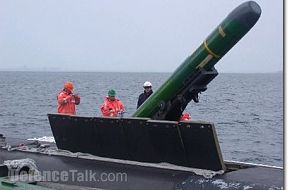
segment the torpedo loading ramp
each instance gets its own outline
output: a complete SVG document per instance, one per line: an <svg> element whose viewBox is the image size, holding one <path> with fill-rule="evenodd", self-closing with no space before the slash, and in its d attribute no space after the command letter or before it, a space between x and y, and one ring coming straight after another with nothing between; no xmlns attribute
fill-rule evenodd
<svg viewBox="0 0 290 190"><path fill-rule="evenodd" d="M143 162L154 163L168 163L187 167L211 170L214 171L225 170L225 168L214 125L213 123L205 122L194 122L190 121L182 122L166 121L152 120L144 118L117 118L95 117L85 117L56 114L48 114L50 125L58 148L68 150L74 152L80 152L89 153L97 156L120 159Z"/></svg>

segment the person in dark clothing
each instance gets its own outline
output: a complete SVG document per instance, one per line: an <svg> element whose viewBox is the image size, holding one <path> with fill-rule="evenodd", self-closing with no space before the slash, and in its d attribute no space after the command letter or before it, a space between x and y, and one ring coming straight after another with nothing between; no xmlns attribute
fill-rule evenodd
<svg viewBox="0 0 290 190"><path fill-rule="evenodd" d="M146 81L143 86L144 87L144 91L143 93L139 95L137 106L137 109L141 106L146 99L153 93L152 88L152 84L148 81Z"/></svg>

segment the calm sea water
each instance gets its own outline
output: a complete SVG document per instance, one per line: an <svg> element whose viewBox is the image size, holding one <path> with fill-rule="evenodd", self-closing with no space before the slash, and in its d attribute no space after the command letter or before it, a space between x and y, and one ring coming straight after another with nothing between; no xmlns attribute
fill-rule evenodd
<svg viewBox="0 0 290 190"><path fill-rule="evenodd" d="M192 102L188 105L187 110L191 115L193 120L214 121L224 160L230 160L280 166L283 166L283 77L282 73L276 73L274 74L219 74L208 86L208 90L201 94L199 103ZM142 91L142 84L147 80L151 81L155 90L171 75L167 73L64 73L42 72L0 72L0 133L10 137L25 138L48 136L52 136L52 134L47 117L47 113L56 113L56 95L62 88L64 82L71 79L75 84L75 91L81 95L81 103L77 108L78 115L88 116L100 116L99 108L108 90L112 88L117 91L117 97L124 102L128 116L132 115L136 109L136 105L138 96Z"/></svg>

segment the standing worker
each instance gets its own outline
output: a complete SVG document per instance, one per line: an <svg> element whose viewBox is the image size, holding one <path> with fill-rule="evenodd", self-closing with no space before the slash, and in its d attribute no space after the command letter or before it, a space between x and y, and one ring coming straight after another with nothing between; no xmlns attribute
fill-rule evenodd
<svg viewBox="0 0 290 190"><path fill-rule="evenodd" d="M108 95L105 99L103 104L102 104L100 108L103 115L104 116L115 117L124 112L124 106L121 100L115 98L116 94L115 90L112 89L108 91Z"/></svg>
<svg viewBox="0 0 290 190"><path fill-rule="evenodd" d="M144 92L140 94L138 100L137 105L137 109L141 106L146 99L153 93L152 88L152 84L148 81L146 81L143 86L144 90Z"/></svg>
<svg viewBox="0 0 290 190"><path fill-rule="evenodd" d="M187 112L183 112L180 118L180 121L187 121L191 119L191 117L189 113Z"/></svg>
<svg viewBox="0 0 290 190"><path fill-rule="evenodd" d="M78 94L74 94L73 92L74 86L72 82L69 81L65 83L64 86L63 90L58 94L57 99L58 105L57 109L58 113L68 114L75 115L76 113L76 106L74 105L79 105L80 101L80 97Z"/></svg>

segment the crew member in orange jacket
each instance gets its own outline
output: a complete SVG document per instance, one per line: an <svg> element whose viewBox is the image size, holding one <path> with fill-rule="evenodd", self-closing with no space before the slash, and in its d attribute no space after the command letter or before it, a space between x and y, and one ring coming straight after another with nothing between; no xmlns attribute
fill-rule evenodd
<svg viewBox="0 0 290 190"><path fill-rule="evenodd" d="M184 111L180 118L180 121L187 121L191 119L191 117L189 113L185 112Z"/></svg>
<svg viewBox="0 0 290 190"><path fill-rule="evenodd" d="M69 81L65 83L64 86L63 90L58 94L57 99L58 105L57 109L58 113L69 114L75 115L76 113L76 106L74 105L79 105L80 101L80 96L76 94L73 93L74 86L72 82Z"/></svg>
<svg viewBox="0 0 290 190"><path fill-rule="evenodd" d="M105 99L103 104L102 104L100 108L103 115L103 116L107 116L114 117L118 116L118 114L122 114L124 111L124 106L121 100L115 98L116 94L116 92L112 89L108 91L108 95Z"/></svg>

